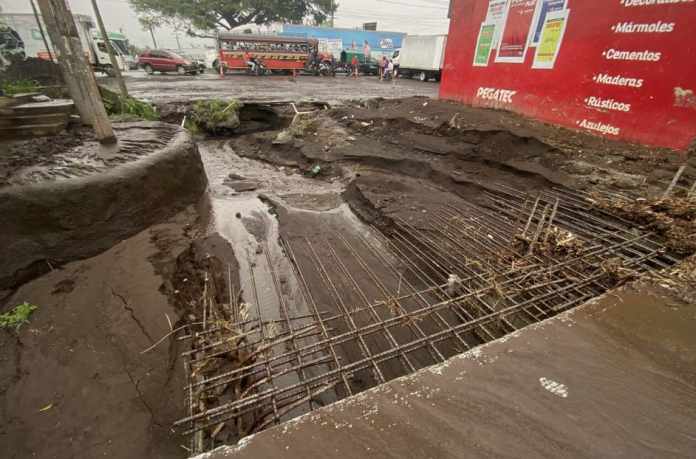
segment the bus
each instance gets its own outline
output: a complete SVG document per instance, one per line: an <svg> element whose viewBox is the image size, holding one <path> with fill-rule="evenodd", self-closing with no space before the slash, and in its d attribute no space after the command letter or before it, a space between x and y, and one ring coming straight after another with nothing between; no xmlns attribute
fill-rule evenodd
<svg viewBox="0 0 696 459"><path fill-rule="evenodd" d="M317 40L313 39L243 34L235 34L221 31L218 36L219 61L223 63L223 70L246 70L248 66L244 56L247 52L252 59L262 63L267 70L276 71L298 71L304 69L313 53L317 52L318 44Z"/></svg>

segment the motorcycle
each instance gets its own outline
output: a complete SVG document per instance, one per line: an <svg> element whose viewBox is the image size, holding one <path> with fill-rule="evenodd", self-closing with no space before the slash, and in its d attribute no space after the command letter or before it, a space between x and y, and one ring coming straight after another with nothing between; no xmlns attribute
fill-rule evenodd
<svg viewBox="0 0 696 459"><path fill-rule="evenodd" d="M322 61L319 65L318 71L320 76L335 76L336 72L335 66L329 61Z"/></svg>
<svg viewBox="0 0 696 459"><path fill-rule="evenodd" d="M247 64L248 68L247 69L247 73L251 75L260 76L265 74L269 71L262 60L253 59Z"/></svg>

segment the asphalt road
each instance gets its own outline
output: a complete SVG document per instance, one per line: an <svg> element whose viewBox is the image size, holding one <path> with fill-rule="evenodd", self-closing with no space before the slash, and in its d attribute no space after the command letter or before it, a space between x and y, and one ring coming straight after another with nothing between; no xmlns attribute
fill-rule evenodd
<svg viewBox="0 0 696 459"><path fill-rule="evenodd" d="M388 82L380 82L378 78L373 76L365 76L355 79L341 75L330 77L298 76L294 82L289 76L267 76L227 75L223 77L210 73L193 76L180 76L172 74L163 74L148 75L140 71L126 73L126 81L130 94L134 97L158 103L210 98L236 98L241 100L270 102L283 101L324 101L329 103L345 100L380 97L389 98L398 98L416 96L437 97L440 83L404 79ZM102 79L108 85L114 85L113 79Z"/></svg>

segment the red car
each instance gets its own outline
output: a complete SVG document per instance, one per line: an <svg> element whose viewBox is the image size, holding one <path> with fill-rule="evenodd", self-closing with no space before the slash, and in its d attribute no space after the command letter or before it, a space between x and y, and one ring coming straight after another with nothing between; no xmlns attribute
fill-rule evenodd
<svg viewBox="0 0 696 459"><path fill-rule="evenodd" d="M146 71L146 73L151 74L155 71L164 72L176 72L181 75L186 74L197 74L200 70L199 65L170 51L158 50L148 50L140 54L138 58L138 66Z"/></svg>

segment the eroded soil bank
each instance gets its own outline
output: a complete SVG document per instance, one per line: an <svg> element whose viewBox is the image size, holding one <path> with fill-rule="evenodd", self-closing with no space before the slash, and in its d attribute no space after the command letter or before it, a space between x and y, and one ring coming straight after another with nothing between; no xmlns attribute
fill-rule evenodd
<svg viewBox="0 0 696 459"><path fill-rule="evenodd" d="M186 131L174 125L156 122L120 123L114 127L119 140L115 145L101 146L86 130L77 129L77 135L67 131L56 138L39 138L22 141L3 142L4 151L0 163L0 212L9 217L0 224L0 244L3 248L3 256L0 262L0 299L4 290L10 290L35 277L67 262L95 255L134 234L173 215L185 207L196 203L204 192L207 183L196 145Z"/></svg>
<svg viewBox="0 0 696 459"><path fill-rule="evenodd" d="M248 115L249 129L226 138L200 139L198 146L209 187L203 200L86 260L69 263L19 287L5 303L5 309L26 300L40 307L19 333L2 331L0 381L2 394L0 443L11 457L186 457L190 441L171 428L173 422L189 414L181 352L191 351L190 342L171 337L142 354L174 329L203 320L198 304L206 285L213 286L218 304L230 304L232 296L251 305L250 318L282 319L285 308L293 317L311 313L306 290L327 317L341 312L336 294L326 286L328 278L346 306L357 307L379 301L403 288L403 268L385 236L398 220L426 230L435 218L433 209L447 205L469 209L490 206L486 192L510 188L528 192L567 190L601 192L597 199L620 195L652 197L664 191L681 161L677 155L603 140L531 122L503 112L470 109L421 97L401 100L356 102L329 110L309 105L301 109L315 112L291 126L292 111L286 106ZM263 424L258 412L239 426L223 425L209 444L233 443ZM349 384L356 393L376 384L371 372L358 372ZM313 408L329 404L347 394L337 389L312 399ZM674 194L683 196L696 174L689 163ZM405 374L397 361L383 365L384 377L393 378ZM187 110L174 105L167 116L178 124ZM412 355L416 368L431 364L426 353ZM305 403L284 415L284 421L308 411ZM347 348L341 356L347 363L358 357L358 350ZM375 339L365 344L377 353L386 344ZM466 350L453 344L444 353L448 358ZM466 405L462 409L482 412L486 409ZM344 324L330 333L350 331ZM202 373L216 374L213 364ZM394 339L400 342L407 337L396 333ZM234 364L229 354L222 365ZM472 334L472 343L485 342ZM683 217L687 229L693 218ZM620 331L622 319L613 322ZM369 269L389 265L394 269Z"/></svg>

